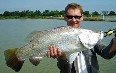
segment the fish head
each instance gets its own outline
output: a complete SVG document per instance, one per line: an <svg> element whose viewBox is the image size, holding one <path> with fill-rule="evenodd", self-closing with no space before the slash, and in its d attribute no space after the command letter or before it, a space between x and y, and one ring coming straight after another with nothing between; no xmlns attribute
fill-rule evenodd
<svg viewBox="0 0 116 73"><path fill-rule="evenodd" d="M81 30L81 33L79 34L79 38L81 42L85 47L89 49L93 48L96 44L102 40L104 36L104 33L102 31L98 32L95 32L91 30Z"/></svg>

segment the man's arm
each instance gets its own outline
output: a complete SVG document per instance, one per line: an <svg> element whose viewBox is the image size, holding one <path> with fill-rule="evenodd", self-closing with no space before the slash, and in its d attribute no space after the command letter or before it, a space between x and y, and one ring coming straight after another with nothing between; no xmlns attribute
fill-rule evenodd
<svg viewBox="0 0 116 73"><path fill-rule="evenodd" d="M116 33L114 38L113 38L108 46L106 46L102 44L96 44L94 48L94 51L99 55L106 59L110 59L116 55Z"/></svg>
<svg viewBox="0 0 116 73"><path fill-rule="evenodd" d="M116 35L115 33L115 38L113 40L113 44L112 45L109 53L114 52L112 51L116 51Z"/></svg>

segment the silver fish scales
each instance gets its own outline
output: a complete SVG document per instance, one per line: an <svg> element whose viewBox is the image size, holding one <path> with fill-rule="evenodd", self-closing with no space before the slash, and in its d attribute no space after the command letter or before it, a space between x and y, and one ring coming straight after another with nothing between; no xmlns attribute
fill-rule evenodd
<svg viewBox="0 0 116 73"><path fill-rule="evenodd" d="M33 32L28 36L29 42L28 41L27 45L23 46L24 47L19 48L15 51L16 59L17 57L18 61L23 61L27 58L30 58L31 63L34 64L34 62L36 62L41 60L46 54L46 52L50 46L51 45L55 45L59 48L60 48L62 52L66 53L67 57L69 61L69 63L72 63L74 59L70 59L69 55L70 56L73 53L86 50L93 48L95 45L97 43L103 39L104 33L102 32L98 32L86 29L76 28L75 28L68 26L64 26L66 27L61 27L50 30L40 31ZM16 71L18 71L21 69L17 70L14 67L10 67ZM75 58L74 56L73 58ZM37 60L35 59L39 59Z"/></svg>

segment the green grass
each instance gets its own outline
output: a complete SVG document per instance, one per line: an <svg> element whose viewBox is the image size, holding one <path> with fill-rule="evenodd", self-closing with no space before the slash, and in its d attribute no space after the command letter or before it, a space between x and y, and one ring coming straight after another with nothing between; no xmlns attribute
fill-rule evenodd
<svg viewBox="0 0 116 73"><path fill-rule="evenodd" d="M21 72L17 72L20 73L59 73L59 69L57 68L56 63L57 62L56 59L52 59L44 58L38 66L34 66L27 60L29 59L26 60L21 70L19 71ZM116 71L116 63L115 63L116 61L116 57L115 57L110 60L106 60L98 56L98 59L100 67L100 73L115 73ZM0 60L1 58L0 63L0 73L16 73L15 71L14 71L10 68L6 66L3 52L5 50L1 50L0 53L0 57L1 55Z"/></svg>

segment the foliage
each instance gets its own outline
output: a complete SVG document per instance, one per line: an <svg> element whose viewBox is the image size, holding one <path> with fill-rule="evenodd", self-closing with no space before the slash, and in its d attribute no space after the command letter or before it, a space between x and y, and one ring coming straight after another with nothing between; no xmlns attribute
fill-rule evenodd
<svg viewBox="0 0 116 73"><path fill-rule="evenodd" d="M88 17L89 15L90 17L90 15L89 11L84 11L83 14L84 15Z"/></svg>
<svg viewBox="0 0 116 73"><path fill-rule="evenodd" d="M108 15L108 11L102 11L102 15Z"/></svg>
<svg viewBox="0 0 116 73"><path fill-rule="evenodd" d="M110 11L108 15L116 15L116 13L114 11Z"/></svg>
<svg viewBox="0 0 116 73"><path fill-rule="evenodd" d="M99 16L100 14L96 11L94 12L92 12L92 16Z"/></svg>
<svg viewBox="0 0 116 73"><path fill-rule="evenodd" d="M2 14L0 14L0 19L3 18L57 18L55 17L61 18L64 14L64 10L61 11L55 10L54 11L46 10L42 12L38 11L40 10L33 11L27 10L23 10L25 11L11 11L13 12L8 11L4 11L4 13ZM83 14L83 16L88 17L92 17L96 16L94 17L101 15L116 15L116 13L113 11L107 12L109 11L102 11L100 15L100 13L96 11L91 13L91 15L89 11L84 11Z"/></svg>

